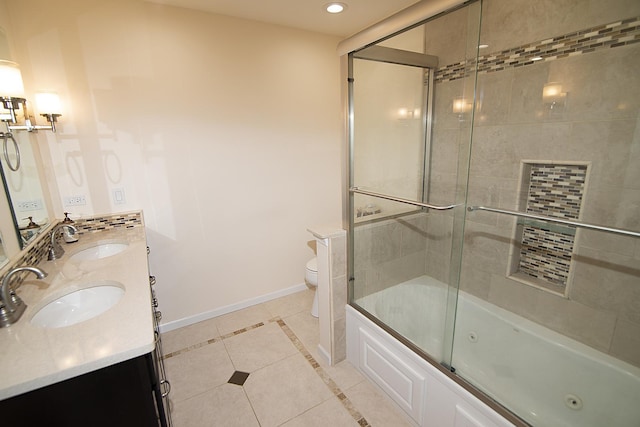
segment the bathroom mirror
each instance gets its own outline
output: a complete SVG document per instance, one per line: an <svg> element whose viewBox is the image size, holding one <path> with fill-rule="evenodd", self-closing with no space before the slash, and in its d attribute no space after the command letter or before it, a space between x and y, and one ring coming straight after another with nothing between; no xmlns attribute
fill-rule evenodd
<svg viewBox="0 0 640 427"><path fill-rule="evenodd" d="M34 136L26 132L17 132L13 134L16 144L9 142L6 157L4 147L0 152L1 173L4 186L10 205L17 234L21 248L25 247L35 236L49 224L49 214L43 192L33 147L36 142ZM17 159L16 146L18 147L20 161L17 170L13 170L18 163ZM0 143L4 143L1 138Z"/></svg>
<svg viewBox="0 0 640 427"><path fill-rule="evenodd" d="M8 262L9 260L4 247L4 244L1 233L0 236L0 268L4 267Z"/></svg>
<svg viewBox="0 0 640 427"><path fill-rule="evenodd" d="M45 229L49 221L49 213L44 195L34 148L37 140L34 134L23 131L15 131L12 139L0 138L0 173L4 190L9 203L20 248L24 248L40 231ZM6 31L0 26L0 59L12 60ZM7 132L6 125L3 121L0 125L0 132ZM6 110L0 108L0 119L4 119Z"/></svg>

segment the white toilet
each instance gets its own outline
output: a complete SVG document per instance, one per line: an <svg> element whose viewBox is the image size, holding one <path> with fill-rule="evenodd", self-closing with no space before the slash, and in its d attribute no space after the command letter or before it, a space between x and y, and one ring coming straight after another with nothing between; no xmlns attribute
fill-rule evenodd
<svg viewBox="0 0 640 427"><path fill-rule="evenodd" d="M318 282L317 269L318 271L317 262L317 258L315 257L306 263L305 280L307 284L316 288L315 294L312 306L311 315L318 318L318 295L317 288Z"/></svg>

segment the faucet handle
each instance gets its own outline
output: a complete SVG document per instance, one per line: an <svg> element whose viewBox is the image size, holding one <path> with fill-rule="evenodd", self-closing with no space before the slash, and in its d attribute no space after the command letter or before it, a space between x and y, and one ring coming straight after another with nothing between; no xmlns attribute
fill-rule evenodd
<svg viewBox="0 0 640 427"><path fill-rule="evenodd" d="M69 212L64 212L65 217L62 221L62 224L71 224L75 222L69 218Z"/></svg>
<svg viewBox="0 0 640 427"><path fill-rule="evenodd" d="M26 309L26 304L20 299L15 291L11 288L12 280L12 276L20 272L25 271L35 273L38 279L42 279L47 276L46 272L36 267L26 266L14 268L7 273L2 280L0 287L0 301L2 305L0 308L0 328L6 327L18 321Z"/></svg>
<svg viewBox="0 0 640 427"><path fill-rule="evenodd" d="M63 230L65 242L70 243L76 242L79 239L72 237L77 231L76 227L70 224L59 223L61 224L56 225L51 232L51 243L48 256L48 261L53 261L60 258L65 252L61 245L57 242L57 238L58 230Z"/></svg>

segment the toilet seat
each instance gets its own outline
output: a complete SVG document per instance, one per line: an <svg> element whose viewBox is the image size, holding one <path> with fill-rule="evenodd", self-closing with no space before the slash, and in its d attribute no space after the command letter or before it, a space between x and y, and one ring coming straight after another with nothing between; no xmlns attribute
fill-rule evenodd
<svg viewBox="0 0 640 427"><path fill-rule="evenodd" d="M314 257L313 259L309 260L306 264L305 278L306 280L310 285L317 286L318 281L317 278L317 258Z"/></svg>
<svg viewBox="0 0 640 427"><path fill-rule="evenodd" d="M305 280L310 286L316 287L314 299L311 312L312 316L318 317L318 295L317 288L318 284L317 269L318 271L317 262L317 257L312 258L314 259L309 260L306 264L305 276Z"/></svg>

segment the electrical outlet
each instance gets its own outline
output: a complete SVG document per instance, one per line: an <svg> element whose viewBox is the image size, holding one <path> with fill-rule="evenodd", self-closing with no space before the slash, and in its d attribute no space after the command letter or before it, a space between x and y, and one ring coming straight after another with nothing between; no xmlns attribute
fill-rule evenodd
<svg viewBox="0 0 640 427"><path fill-rule="evenodd" d="M126 200L124 188L117 188L113 189L113 200L115 205L119 205L126 204Z"/></svg>
<svg viewBox="0 0 640 427"><path fill-rule="evenodd" d="M43 204L42 200L38 199L34 200L31 200L18 202L16 206L17 210L22 212L29 211L34 211L43 209Z"/></svg>
<svg viewBox="0 0 640 427"><path fill-rule="evenodd" d="M69 196L64 198L64 205L67 206L77 206L86 205L86 199L85 195L76 195L74 196Z"/></svg>

